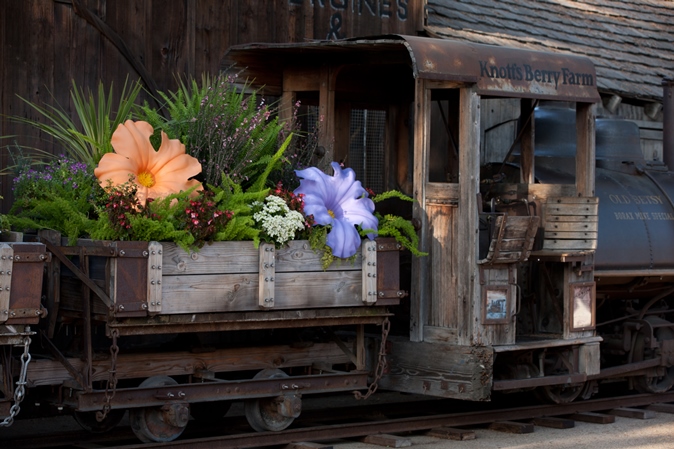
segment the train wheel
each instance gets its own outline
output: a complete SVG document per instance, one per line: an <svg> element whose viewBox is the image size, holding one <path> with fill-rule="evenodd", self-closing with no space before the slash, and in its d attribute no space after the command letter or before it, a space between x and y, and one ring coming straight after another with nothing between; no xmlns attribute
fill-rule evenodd
<svg viewBox="0 0 674 449"><path fill-rule="evenodd" d="M245 415L251 427L257 431L280 431L286 429L294 420L298 416L301 409L301 404L299 395L291 394L270 398L264 398L249 400L245 401ZM253 377L256 379L261 379L282 378L289 377L285 372L277 369L265 369Z"/></svg>
<svg viewBox="0 0 674 449"><path fill-rule="evenodd" d="M584 382L579 384L545 386L537 389L536 392L543 401L559 404L564 404L572 402L579 397L585 388Z"/></svg>
<svg viewBox="0 0 674 449"><path fill-rule="evenodd" d="M217 401L213 402L194 403L190 405L190 412L193 418L201 423L212 424L217 422L225 416L231 407L231 401Z"/></svg>
<svg viewBox="0 0 674 449"><path fill-rule="evenodd" d="M185 428L189 419L189 404L175 402L159 407L148 407L131 409L129 413L130 423L134 434L142 441L147 443L154 442L169 442L174 440L181 435ZM178 385L175 380L166 376L154 376L147 379L140 384L140 387L154 387L159 386Z"/></svg>
<svg viewBox="0 0 674 449"><path fill-rule="evenodd" d="M109 411L104 420L100 422L96 419L96 412L80 412L76 411L73 413L73 417L82 428L92 433L104 433L116 427L122 420L126 411L119 409L114 409Z"/></svg>
<svg viewBox="0 0 674 449"><path fill-rule="evenodd" d="M642 393L663 393L669 390L674 384L674 366L664 368L664 374L660 375L643 375L634 377L634 386L636 390ZM646 348L644 333L639 333L636 338L632 361L637 362L660 357L659 351ZM674 331L668 327L660 327L655 330L655 337L660 342L664 340L670 340L674 339ZM667 324L667 321L656 317L647 317L646 320L654 325L663 324Z"/></svg>

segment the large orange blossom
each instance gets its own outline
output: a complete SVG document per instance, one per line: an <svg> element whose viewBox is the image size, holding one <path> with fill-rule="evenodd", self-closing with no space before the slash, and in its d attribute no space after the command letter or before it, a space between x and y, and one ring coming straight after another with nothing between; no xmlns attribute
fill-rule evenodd
<svg viewBox="0 0 674 449"><path fill-rule="evenodd" d="M160 198L201 185L198 181L188 179L201 172L201 165L198 160L185 152L185 146L177 139L170 139L163 131L161 147L156 152L150 141L150 137L153 133L153 128L148 122L127 120L124 124L120 124L112 135L111 142L114 152L105 154L101 159L94 172L103 187L107 187L110 180L115 187L129 181L131 174L133 182L138 186L137 197L143 205L148 198Z"/></svg>

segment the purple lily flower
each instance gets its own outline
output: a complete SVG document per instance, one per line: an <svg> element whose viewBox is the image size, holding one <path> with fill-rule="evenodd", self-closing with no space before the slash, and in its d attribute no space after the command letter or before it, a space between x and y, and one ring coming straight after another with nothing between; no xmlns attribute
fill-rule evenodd
<svg viewBox="0 0 674 449"><path fill-rule="evenodd" d="M293 193L303 195L305 215L313 215L316 224L333 227L328 234L326 243L331 249L334 256L342 258L348 258L355 254L361 242L361 238L355 226L360 226L364 229L377 229L378 221L373 212L375 207L367 192L355 178L355 172L349 168L342 170L338 162L332 162L333 176L327 175L317 168L313 167L302 170L296 170L297 177L301 178L300 185ZM376 232L366 235L371 239L375 238Z"/></svg>

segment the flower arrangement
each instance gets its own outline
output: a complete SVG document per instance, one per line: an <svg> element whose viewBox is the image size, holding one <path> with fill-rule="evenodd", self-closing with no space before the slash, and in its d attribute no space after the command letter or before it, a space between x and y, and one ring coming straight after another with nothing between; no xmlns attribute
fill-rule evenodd
<svg viewBox="0 0 674 449"><path fill-rule="evenodd" d="M96 147L101 157L86 159L70 153L45 162L41 172L24 165L14 180L15 202L7 219L16 230L50 228L67 235L71 242L83 237L106 240L174 241L187 250L197 250L205 244L218 241L252 240L256 245L263 241L280 246L294 239L308 239L314 248L324 250L324 267L336 258L347 259L355 255L363 237L392 236L417 255L417 235L411 223L399 217L378 215L375 211L376 200L394 197L412 201L398 192L390 192L372 197L356 178L354 170L332 163L334 174L327 175L315 167L304 168L301 163L308 159L296 133L291 132L295 124L280 124L275 117L275 110L254 94L246 96L235 86L234 77L205 79L202 86L182 84L178 93L161 94L171 115L167 120L146 104L118 122L108 141Z"/></svg>

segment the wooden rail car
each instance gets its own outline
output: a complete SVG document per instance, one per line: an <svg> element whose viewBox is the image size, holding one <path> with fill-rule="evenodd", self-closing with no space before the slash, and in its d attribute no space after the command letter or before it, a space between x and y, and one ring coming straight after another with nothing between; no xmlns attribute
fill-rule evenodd
<svg viewBox="0 0 674 449"><path fill-rule="evenodd" d="M246 400L246 415L255 430L283 430L301 413L301 395L368 389L364 326L384 326L390 315L386 307L397 304L405 293L398 289L398 262L400 247L393 239L365 240L356 259L323 269L320 257L305 241L293 241L282 249L263 243L256 249L252 242L217 242L189 254L172 243L78 240L74 246L49 232L37 237L42 243L17 244L40 249L39 275L46 263L45 305L50 311L50 318L42 320L40 344L30 345L34 358L25 377L26 386L42 403L72 410L79 423L90 431L105 431L115 426L129 409L132 428L141 441L170 441L180 436L191 416L210 420L226 413L232 400ZM40 311L41 284L36 275L22 279L32 287L34 306ZM3 363L3 378L7 379L13 366ZM2 344L17 344L12 339ZM37 323L34 312L30 322Z"/></svg>
<svg viewBox="0 0 674 449"><path fill-rule="evenodd" d="M595 133L595 103L599 101L593 63L583 58L409 36L380 37L299 44L255 44L232 47L224 57L223 68L235 62L249 78L287 106L298 101L314 108L327 161L340 160L352 167L360 164L359 180L381 182L384 189L399 188L415 197L413 217L419 225L422 249L430 255L413 260L409 323L392 341L389 356L390 369L379 384L391 390L473 400L488 400L493 392L538 389L553 401L566 402L581 394L587 378L599 372L600 337L594 332L595 283L593 274L598 204L594 189ZM534 107L541 101L567 102L576 110L575 181L557 184L536 183L534 157ZM508 160L516 144L521 152L519 179L506 184L497 176L481 175L481 164L495 160ZM495 188L507 193L499 203L484 200ZM369 118L360 127L353 123L363 115ZM380 117L379 128L369 117Z"/></svg>
<svg viewBox="0 0 674 449"><path fill-rule="evenodd" d="M38 324L41 318L46 317L47 311L42 304L42 289L43 265L51 258L43 243L6 242L0 244L0 358L2 369L2 381L0 385L0 417L2 425L10 425L20 409L20 403L25 395L25 384L27 373L27 367L31 357L30 352L31 337L36 333L30 326ZM12 351L15 346L20 349L18 357L12 357ZM13 378L14 371L18 373L16 383Z"/></svg>

